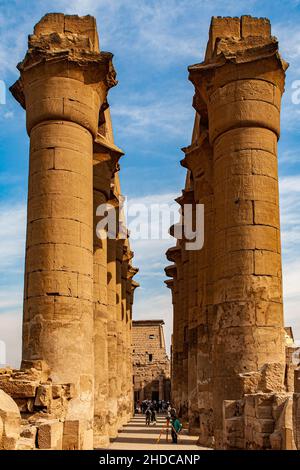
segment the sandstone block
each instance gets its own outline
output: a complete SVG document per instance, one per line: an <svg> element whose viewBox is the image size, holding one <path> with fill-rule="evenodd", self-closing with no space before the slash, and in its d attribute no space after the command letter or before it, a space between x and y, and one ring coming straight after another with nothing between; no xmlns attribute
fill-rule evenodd
<svg viewBox="0 0 300 470"><path fill-rule="evenodd" d="M282 450L282 446L283 442L281 432L277 431L276 431L270 435L270 443L272 450Z"/></svg>
<svg viewBox="0 0 300 470"><path fill-rule="evenodd" d="M79 274L65 271L36 271L28 274L28 289L27 293L28 297L33 297L40 296L45 294L49 295L78 297L78 275Z"/></svg>
<svg viewBox="0 0 300 470"><path fill-rule="evenodd" d="M225 431L228 436L240 437L241 439L244 435L244 421L243 417L232 417L234 418L226 419L225 422Z"/></svg>
<svg viewBox="0 0 300 470"><path fill-rule="evenodd" d="M262 369L262 374L260 386L262 391L266 392L270 392L283 391L284 387L285 363L270 363L265 365Z"/></svg>
<svg viewBox="0 0 300 470"><path fill-rule="evenodd" d="M278 252L278 236L276 228L271 227L255 225L251 225L249 226L235 227L228 229L227 234L227 249L231 252L241 250L249 250L253 249L264 250L272 251L276 253Z"/></svg>
<svg viewBox="0 0 300 470"><path fill-rule="evenodd" d="M260 301L256 303L256 324L259 326L275 326L280 327L283 323L283 308L281 302L270 302ZM276 298L275 296L278 296L278 300L281 296L281 294L278 290L278 295L275 289L274 293L274 298Z"/></svg>
<svg viewBox="0 0 300 470"><path fill-rule="evenodd" d="M269 225L278 228L280 227L279 216L279 212L277 204L260 200L256 200L254 203L254 220L255 224Z"/></svg>
<svg viewBox="0 0 300 470"><path fill-rule="evenodd" d="M275 425L275 423L273 419L268 419L264 418L266 419L257 419L255 423L254 430L257 432L262 433L266 433L270 434L273 433Z"/></svg>
<svg viewBox="0 0 300 470"><path fill-rule="evenodd" d="M240 417L242 413L242 405L239 401L235 400L224 400L223 403L223 416L225 420L228 420L232 418Z"/></svg>
<svg viewBox="0 0 300 470"><path fill-rule="evenodd" d="M214 158L218 158L222 155L227 155L233 152L238 152L241 150L250 150L257 149L277 155L277 137L271 130L261 127L261 128L253 126L255 127L245 127L241 132L241 129L232 129L221 136L216 141L214 147Z"/></svg>
<svg viewBox="0 0 300 470"><path fill-rule="evenodd" d="M241 18L241 34L242 38L260 36L258 37L270 38L271 34L271 26L270 21L266 18L254 18L244 14Z"/></svg>
<svg viewBox="0 0 300 470"><path fill-rule="evenodd" d="M35 440L37 432L37 428L36 426L28 425L24 425L26 426L22 426L21 434L19 435L24 438L33 440L35 443Z"/></svg>
<svg viewBox="0 0 300 470"><path fill-rule="evenodd" d="M35 448L35 443L33 439L22 437L20 437L17 443L16 450L22 451L25 450L34 450Z"/></svg>
<svg viewBox="0 0 300 470"><path fill-rule="evenodd" d="M259 419L271 419L272 417L272 407L268 406L256 406L256 417Z"/></svg>
<svg viewBox="0 0 300 470"><path fill-rule="evenodd" d="M14 400L16 403L19 409L20 413L24 413L33 412L34 408L34 398L28 398L30 399L24 398L15 398Z"/></svg>
<svg viewBox="0 0 300 470"><path fill-rule="evenodd" d="M244 407L245 413L245 418L248 417L255 418L255 399L253 395L246 395L245 398L245 409Z"/></svg>
<svg viewBox="0 0 300 470"><path fill-rule="evenodd" d="M30 373L37 371L38 375L34 377L37 378L42 382L46 382L48 379L50 375L50 368L46 361L44 360L34 360L22 359L21 368L21 370L25 370L26 372L30 371Z"/></svg>
<svg viewBox="0 0 300 470"><path fill-rule="evenodd" d="M81 448L81 441L80 443L81 437L80 422L77 420L72 421L68 420L67 419L64 423L63 428L63 444L62 449L65 450L77 450Z"/></svg>
<svg viewBox="0 0 300 470"><path fill-rule="evenodd" d="M63 385L59 384L53 384L52 387L52 398L54 399L61 398L63 395Z"/></svg>
<svg viewBox="0 0 300 470"><path fill-rule="evenodd" d="M253 439L256 446L260 449L267 449L271 447L270 440L270 435L269 433L265 433L254 431L253 434Z"/></svg>
<svg viewBox="0 0 300 470"><path fill-rule="evenodd" d="M255 275L268 275L280 277L281 275L281 259L280 254L269 252L271 251L255 250L254 255Z"/></svg>
<svg viewBox="0 0 300 470"><path fill-rule="evenodd" d="M37 35L52 33L54 30L58 33L64 33L64 27L65 19L64 14L60 13L54 13L46 15L35 25L34 30L34 34Z"/></svg>
<svg viewBox="0 0 300 470"><path fill-rule="evenodd" d="M249 373L239 374L239 376L241 381L243 392L246 394L252 394L257 392L261 378L261 374L258 372L247 372Z"/></svg>

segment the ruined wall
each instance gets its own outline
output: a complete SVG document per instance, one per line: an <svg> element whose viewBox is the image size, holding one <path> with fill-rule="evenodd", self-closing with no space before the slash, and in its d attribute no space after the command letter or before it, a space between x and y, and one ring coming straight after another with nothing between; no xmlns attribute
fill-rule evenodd
<svg viewBox="0 0 300 470"><path fill-rule="evenodd" d="M139 321L135 320L133 323L132 337L133 335L133 368L134 384L135 400L153 399L153 391L157 400L170 400L170 386L169 382L170 376L170 362L166 352L163 328L164 322L161 320L143 320Z"/></svg>

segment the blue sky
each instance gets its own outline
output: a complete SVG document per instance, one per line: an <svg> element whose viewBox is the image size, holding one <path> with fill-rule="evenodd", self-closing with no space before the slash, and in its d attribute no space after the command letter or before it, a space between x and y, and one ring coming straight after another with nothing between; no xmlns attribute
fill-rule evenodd
<svg viewBox="0 0 300 470"><path fill-rule="evenodd" d="M298 285L300 277L300 200L299 130L300 104L292 102L293 84L300 76L300 1L258 0L237 1L189 0L46 0L42 1L0 0L0 79L9 87L18 76L16 65L23 57L27 47L27 35L31 33L35 23L47 12L58 12L95 15L97 19L101 49L114 52L114 64L118 74L119 85L110 92L109 99L116 143L127 152L121 161L121 181L123 194L138 202L150 202L168 203L179 194L184 184L185 171L178 163L182 157L181 148L190 143L194 114L192 107L193 87L187 78L187 66L203 59L211 16L238 16L245 14L270 17L273 33L279 39L282 56L289 62L282 114L282 130L279 153L285 308L286 324L294 327L295 336L300 339L300 291ZM0 151L1 159L0 196L0 340L6 341L8 362L17 366L20 356L20 345L24 252L25 216L28 166L28 138L25 131L25 114L7 91L7 104L0 106ZM167 343L170 336L172 317L170 293L163 285L166 247L173 245L173 240L157 241L137 241L132 245L136 253L135 264L140 267L139 281L142 287L136 291L135 318L163 318L166 323Z"/></svg>

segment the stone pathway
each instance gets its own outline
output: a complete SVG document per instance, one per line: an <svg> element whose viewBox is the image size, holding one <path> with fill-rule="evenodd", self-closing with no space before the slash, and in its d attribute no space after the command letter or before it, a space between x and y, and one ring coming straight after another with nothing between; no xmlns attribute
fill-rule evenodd
<svg viewBox="0 0 300 470"><path fill-rule="evenodd" d="M165 425L166 420L164 415L157 415L157 424L148 426L145 425L145 415L135 415L127 425L123 426L123 428L116 439L110 445L109 449L114 450L195 450L199 451L205 449L196 445L197 440L197 436L189 436L184 429L178 440L178 444L173 444L170 433L169 434L169 443L166 442L166 433L164 432L161 436L160 443L156 443L161 431Z"/></svg>

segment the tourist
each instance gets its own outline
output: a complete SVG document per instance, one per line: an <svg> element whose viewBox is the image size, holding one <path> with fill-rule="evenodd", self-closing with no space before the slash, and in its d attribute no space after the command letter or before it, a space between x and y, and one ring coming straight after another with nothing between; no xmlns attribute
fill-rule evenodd
<svg viewBox="0 0 300 470"><path fill-rule="evenodd" d="M147 402L148 401L144 400L142 402L142 413L144 414L146 411L148 407Z"/></svg>
<svg viewBox="0 0 300 470"><path fill-rule="evenodd" d="M171 422L171 430L172 442L177 444L177 441L178 435L180 432L182 428L182 425L176 415L176 414L171 415L171 417L170 424Z"/></svg>
<svg viewBox="0 0 300 470"><path fill-rule="evenodd" d="M157 423L156 418L156 413L155 406L151 406L151 423L155 424Z"/></svg>

